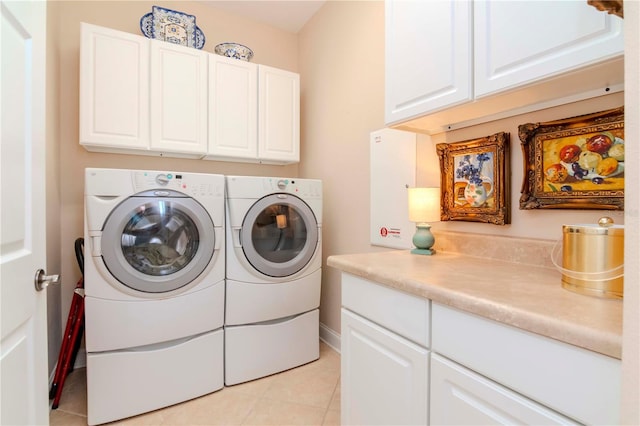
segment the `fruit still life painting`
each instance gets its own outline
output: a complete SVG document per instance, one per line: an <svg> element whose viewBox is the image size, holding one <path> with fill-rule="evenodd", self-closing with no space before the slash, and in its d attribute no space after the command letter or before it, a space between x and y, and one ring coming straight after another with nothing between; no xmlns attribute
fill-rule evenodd
<svg viewBox="0 0 640 426"><path fill-rule="evenodd" d="M554 208L624 210L625 165L624 107L617 108L576 117L541 123L529 123L520 125L518 130L523 152L525 167L520 202L520 209Z"/></svg>
<svg viewBox="0 0 640 426"><path fill-rule="evenodd" d="M548 140L543 142L543 165L545 181L545 192L565 191L612 190L624 190L624 166L625 154L623 129L612 129L611 131L591 133L583 135Z"/></svg>

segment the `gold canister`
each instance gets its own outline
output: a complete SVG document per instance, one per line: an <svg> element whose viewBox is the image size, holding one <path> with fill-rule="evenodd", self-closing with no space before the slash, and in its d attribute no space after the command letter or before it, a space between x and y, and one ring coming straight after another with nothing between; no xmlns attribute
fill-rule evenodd
<svg viewBox="0 0 640 426"><path fill-rule="evenodd" d="M564 288L578 293L608 298L623 298L624 266L624 226L614 224L611 218L605 217L600 219L598 224L563 225L562 284Z"/></svg>

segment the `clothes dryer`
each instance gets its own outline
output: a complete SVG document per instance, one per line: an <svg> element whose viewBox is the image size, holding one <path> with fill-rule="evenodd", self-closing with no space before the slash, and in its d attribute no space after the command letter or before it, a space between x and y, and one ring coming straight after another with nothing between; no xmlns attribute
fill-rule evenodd
<svg viewBox="0 0 640 426"><path fill-rule="evenodd" d="M93 425L140 414L212 392L223 387L223 334L225 290L224 177L220 175L155 171L87 168L85 172L85 319L87 362L88 424Z"/></svg>
<svg viewBox="0 0 640 426"><path fill-rule="evenodd" d="M319 357L319 311L321 280L321 266L322 184L320 180L291 178L227 176L226 181L226 233L227 252L225 328L225 385L232 385L272 374L310 362Z"/></svg>

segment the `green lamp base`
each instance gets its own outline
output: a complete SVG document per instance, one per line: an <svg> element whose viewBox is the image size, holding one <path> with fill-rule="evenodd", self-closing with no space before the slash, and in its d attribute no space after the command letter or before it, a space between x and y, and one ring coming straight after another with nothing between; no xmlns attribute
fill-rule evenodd
<svg viewBox="0 0 640 426"><path fill-rule="evenodd" d="M433 255L437 252L436 251L435 249L422 249L414 248L416 249L412 249L411 252L412 254L427 255Z"/></svg>
<svg viewBox="0 0 640 426"><path fill-rule="evenodd" d="M418 223L416 226L416 231L413 237L412 242L416 248L410 251L412 254L427 255L433 255L437 252L432 248L436 240L430 230L430 225L423 223Z"/></svg>

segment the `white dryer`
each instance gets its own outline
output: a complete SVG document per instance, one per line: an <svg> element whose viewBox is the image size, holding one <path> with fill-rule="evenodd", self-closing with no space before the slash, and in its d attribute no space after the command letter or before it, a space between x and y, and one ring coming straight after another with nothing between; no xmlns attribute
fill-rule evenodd
<svg viewBox="0 0 640 426"><path fill-rule="evenodd" d="M134 170L88 168L85 172L85 254L84 271L87 368L88 424L94 425L136 415L200 396L222 388L224 384L223 335L225 288L224 179L222 175Z"/></svg>
<svg viewBox="0 0 640 426"><path fill-rule="evenodd" d="M227 260L225 326L225 385L232 385L276 373L316 360L319 356L319 313L322 257L321 245L322 205L322 184L320 180L268 177L226 176L226 228Z"/></svg>

